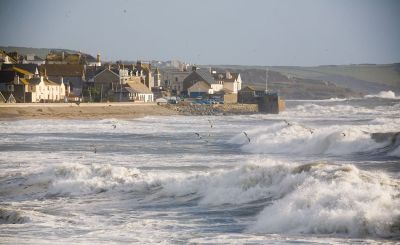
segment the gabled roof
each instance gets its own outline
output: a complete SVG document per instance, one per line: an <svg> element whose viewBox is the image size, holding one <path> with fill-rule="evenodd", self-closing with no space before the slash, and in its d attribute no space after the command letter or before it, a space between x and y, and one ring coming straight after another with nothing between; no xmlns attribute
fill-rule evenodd
<svg viewBox="0 0 400 245"><path fill-rule="evenodd" d="M189 88L192 92L192 90L195 91L207 91L211 88L210 84L204 81L199 81L195 83L195 84L188 88L189 91Z"/></svg>
<svg viewBox="0 0 400 245"><path fill-rule="evenodd" d="M94 77L95 77L101 74L101 73L108 72L118 77L119 77L119 74L115 72L114 71L107 68L108 69L104 69L98 72Z"/></svg>
<svg viewBox="0 0 400 245"><path fill-rule="evenodd" d="M203 78L204 81L210 84L214 83L215 81L214 79L208 71L209 70L204 70L200 69L195 71L193 71Z"/></svg>
<svg viewBox="0 0 400 245"><path fill-rule="evenodd" d="M2 66L2 70L13 70L13 68L18 68L26 71L32 74L35 74L37 68L39 72L39 70L37 65L35 64L3 64ZM23 72L20 73L24 74Z"/></svg>
<svg viewBox="0 0 400 245"><path fill-rule="evenodd" d="M73 76L80 77L83 75L84 71L84 66L79 64L46 64L40 66L40 74L44 74L45 69L46 71L47 76L61 76L65 77L68 76Z"/></svg>
<svg viewBox="0 0 400 245"><path fill-rule="evenodd" d="M191 72L183 81L183 90L185 90L185 91L190 87L194 85L197 81L204 81L209 84L211 84L215 83L215 81L214 79L208 71L209 70L196 70Z"/></svg>
<svg viewBox="0 0 400 245"><path fill-rule="evenodd" d="M149 88L142 83L140 82L129 82L129 81L125 84L128 85L124 88L130 88L132 92L139 93L148 94L152 94L152 93Z"/></svg>
<svg viewBox="0 0 400 245"><path fill-rule="evenodd" d="M33 75L33 74L23 69L21 69L17 67L13 67L13 70L24 75Z"/></svg>
<svg viewBox="0 0 400 245"><path fill-rule="evenodd" d="M94 66L86 66L85 75L86 79L94 78L95 76L104 70L106 69L104 67Z"/></svg>

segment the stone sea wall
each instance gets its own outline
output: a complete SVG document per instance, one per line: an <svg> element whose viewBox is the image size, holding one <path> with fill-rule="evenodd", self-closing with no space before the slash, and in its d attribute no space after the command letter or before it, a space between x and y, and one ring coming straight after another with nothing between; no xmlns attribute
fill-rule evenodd
<svg viewBox="0 0 400 245"><path fill-rule="evenodd" d="M185 115L223 115L246 114L251 114L258 113L258 109L256 104L227 104L205 105L199 105L181 104L173 105L170 104L162 106L172 110L173 110L180 114Z"/></svg>

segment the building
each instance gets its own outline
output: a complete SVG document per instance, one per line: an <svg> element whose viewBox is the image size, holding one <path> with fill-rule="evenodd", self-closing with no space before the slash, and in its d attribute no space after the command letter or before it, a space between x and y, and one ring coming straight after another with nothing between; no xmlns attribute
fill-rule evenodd
<svg viewBox="0 0 400 245"><path fill-rule="evenodd" d="M213 93L213 91L210 84L208 82L204 81L197 81L196 83L187 89L188 96L192 98L203 97Z"/></svg>
<svg viewBox="0 0 400 245"><path fill-rule="evenodd" d="M151 64L149 62L137 61L134 72L137 74L135 75L141 77L141 79L142 83L146 85L149 89L153 88L155 85L154 79L151 68Z"/></svg>
<svg viewBox="0 0 400 245"><path fill-rule="evenodd" d="M60 84L59 84L48 79L47 77L42 76L36 77L29 79L26 92L26 99L25 97L26 102L33 102L31 103L40 102L55 102L64 101L66 94L66 89L62 79Z"/></svg>
<svg viewBox="0 0 400 245"><path fill-rule="evenodd" d="M128 81L128 82L121 86L116 88L114 91L115 101L120 101L120 102L124 101L149 102L153 102L154 100L154 96L153 94L142 82L138 81Z"/></svg>
<svg viewBox="0 0 400 245"><path fill-rule="evenodd" d="M69 99L74 99L81 98L85 81L86 82L84 65L78 64L47 64L40 66L40 74L45 77L48 77L49 80L54 81L60 83L61 79L65 85L69 87L71 93L67 95L71 98Z"/></svg>
<svg viewBox="0 0 400 245"><path fill-rule="evenodd" d="M188 94L188 88L192 87L193 85L199 81L203 81L210 85L215 83L213 77L208 70L202 69L197 69L197 67L192 67L192 72L183 80L183 84L182 93L187 94Z"/></svg>
<svg viewBox="0 0 400 245"><path fill-rule="evenodd" d="M0 64L14 64L18 63L18 59L16 59L16 58L12 56L14 55L9 54L2 50L0 50Z"/></svg>
<svg viewBox="0 0 400 245"><path fill-rule="evenodd" d="M279 112L285 110L285 101L281 99L278 93L274 92L269 92L265 91L265 94L262 96L257 98L258 110L258 111L262 113L275 114L279 114Z"/></svg>
<svg viewBox="0 0 400 245"><path fill-rule="evenodd" d="M35 55L36 54L27 54L24 58L22 62L24 64L30 64L41 65L45 64L45 60L40 57Z"/></svg>
<svg viewBox="0 0 400 245"><path fill-rule="evenodd" d="M191 71L177 69L173 68L174 69L164 69L161 71L163 80L161 84L166 88L170 90L173 94L178 95L180 95L183 90L183 81L187 76L191 74Z"/></svg>
<svg viewBox="0 0 400 245"><path fill-rule="evenodd" d="M257 98L262 96L265 95L265 87L254 85L248 85L241 89L238 93L238 103L249 104L253 104L257 103Z"/></svg>
<svg viewBox="0 0 400 245"><path fill-rule="evenodd" d="M159 67L157 67L154 73L154 87L162 87L161 78L161 74L158 68Z"/></svg>
<svg viewBox="0 0 400 245"><path fill-rule="evenodd" d="M228 90L235 94L237 94L241 89L242 85L242 81L241 77L239 73L232 73L228 71L227 71L223 73L218 73L214 71L213 70L212 74L214 78L215 82L215 84L219 84L223 86L223 88Z"/></svg>
<svg viewBox="0 0 400 245"><path fill-rule="evenodd" d="M8 100L12 97L15 101L19 103L52 102L56 102L64 100L66 93L66 88L64 84L61 79L61 83L56 83L43 76L40 76L37 71L33 74L26 70L17 67L13 67L6 70L0 71L0 90L2 94L7 96Z"/></svg>
<svg viewBox="0 0 400 245"><path fill-rule="evenodd" d="M81 64L79 65L97 66L101 66L100 53L99 55L98 53L96 58L88 54L85 54L80 52L76 53L69 53L65 51L59 51L53 50L48 54L47 54L45 62L47 64L67 64L76 65Z"/></svg>

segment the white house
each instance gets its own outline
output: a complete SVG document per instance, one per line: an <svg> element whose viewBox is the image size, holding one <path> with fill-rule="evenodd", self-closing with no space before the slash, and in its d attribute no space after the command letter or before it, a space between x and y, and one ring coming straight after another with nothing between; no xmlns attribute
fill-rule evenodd
<svg viewBox="0 0 400 245"><path fill-rule="evenodd" d="M223 85L223 89L228 89L226 90L232 91L232 93L236 94L241 90L242 84L242 80L240 74L241 73L233 73L226 71L228 72L222 73L211 72L214 78L216 84L221 84Z"/></svg>
<svg viewBox="0 0 400 245"><path fill-rule="evenodd" d="M64 84L61 79L60 85L54 82L49 80L43 76L37 77L29 79L25 91L31 95L29 102L34 102L32 103L44 101L51 102L55 102L64 100L66 93L66 89Z"/></svg>

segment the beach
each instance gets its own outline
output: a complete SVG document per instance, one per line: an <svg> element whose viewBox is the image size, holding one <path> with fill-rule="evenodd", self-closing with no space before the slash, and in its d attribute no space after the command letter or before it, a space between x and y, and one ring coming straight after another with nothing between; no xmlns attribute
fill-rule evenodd
<svg viewBox="0 0 400 245"><path fill-rule="evenodd" d="M186 104L170 105L158 105L154 103L80 103L79 105L75 103L41 103L7 104L0 104L0 119L6 120L21 119L105 119L109 118L128 119L140 118L147 116L163 116L184 115L188 116L225 115L252 114L258 113L257 104L229 104L207 105L192 105Z"/></svg>
<svg viewBox="0 0 400 245"><path fill-rule="evenodd" d="M179 113L177 112L153 103L80 103L79 105L75 103L26 103L22 104L0 104L0 118L3 119L95 119L114 118L129 119L155 115L160 116L175 115Z"/></svg>

